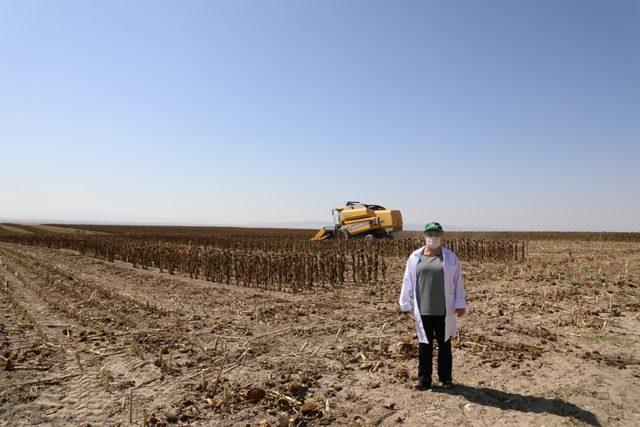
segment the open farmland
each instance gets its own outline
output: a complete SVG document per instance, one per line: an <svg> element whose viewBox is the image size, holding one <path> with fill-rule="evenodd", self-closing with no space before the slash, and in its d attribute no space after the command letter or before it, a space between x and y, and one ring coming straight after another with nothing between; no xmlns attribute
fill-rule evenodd
<svg viewBox="0 0 640 427"><path fill-rule="evenodd" d="M462 261L469 311L459 322L459 336L454 339L454 389L419 392L411 389L417 366L417 342L411 316L400 312L397 301L407 255L421 244L410 232L398 240L309 242L312 230L62 225L47 226L8 224L0 229L0 421L6 425L61 424L83 425L170 424L225 425L425 425L446 423L472 425L637 425L640 421L639 291L640 273L640 233L450 233L445 236Z"/></svg>

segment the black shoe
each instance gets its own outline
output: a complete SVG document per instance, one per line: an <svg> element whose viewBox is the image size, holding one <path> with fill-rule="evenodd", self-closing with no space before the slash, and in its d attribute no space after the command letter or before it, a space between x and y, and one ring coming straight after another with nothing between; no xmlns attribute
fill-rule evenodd
<svg viewBox="0 0 640 427"><path fill-rule="evenodd" d="M443 381L441 386L446 389L450 389L454 386L453 385L452 381Z"/></svg>
<svg viewBox="0 0 640 427"><path fill-rule="evenodd" d="M414 384L414 389L422 391L430 390L432 387L433 386L429 383L423 383L419 381L416 381Z"/></svg>

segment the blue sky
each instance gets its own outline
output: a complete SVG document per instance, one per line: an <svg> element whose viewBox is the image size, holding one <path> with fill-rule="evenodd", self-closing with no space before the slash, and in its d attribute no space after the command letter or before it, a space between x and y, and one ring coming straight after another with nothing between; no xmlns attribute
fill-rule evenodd
<svg viewBox="0 0 640 427"><path fill-rule="evenodd" d="M401 209L407 224L435 219L464 229L640 230L640 3L636 1L456 1L448 2L404 1L181 1L37 2L0 0L0 218L30 220L220 224L284 223L330 219L329 210L347 200L360 200Z"/></svg>

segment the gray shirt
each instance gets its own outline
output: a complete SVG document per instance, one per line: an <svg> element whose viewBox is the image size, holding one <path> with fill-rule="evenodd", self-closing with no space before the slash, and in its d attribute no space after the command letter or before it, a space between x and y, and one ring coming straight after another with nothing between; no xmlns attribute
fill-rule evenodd
<svg viewBox="0 0 640 427"><path fill-rule="evenodd" d="M434 256L422 254L416 268L417 278L417 289L416 296L421 315L445 315L444 274L443 257L442 253Z"/></svg>

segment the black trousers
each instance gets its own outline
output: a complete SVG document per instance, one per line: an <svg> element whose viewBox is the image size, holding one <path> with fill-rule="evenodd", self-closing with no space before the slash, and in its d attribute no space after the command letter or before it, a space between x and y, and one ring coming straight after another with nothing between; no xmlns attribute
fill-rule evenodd
<svg viewBox="0 0 640 427"><path fill-rule="evenodd" d="M431 386L432 380L432 360L434 336L438 344L438 375L441 382L448 382L452 380L452 359L451 340L444 341L445 333L445 316L421 315L423 325L429 344L419 343L418 355L419 359L418 372L418 381L424 386Z"/></svg>

